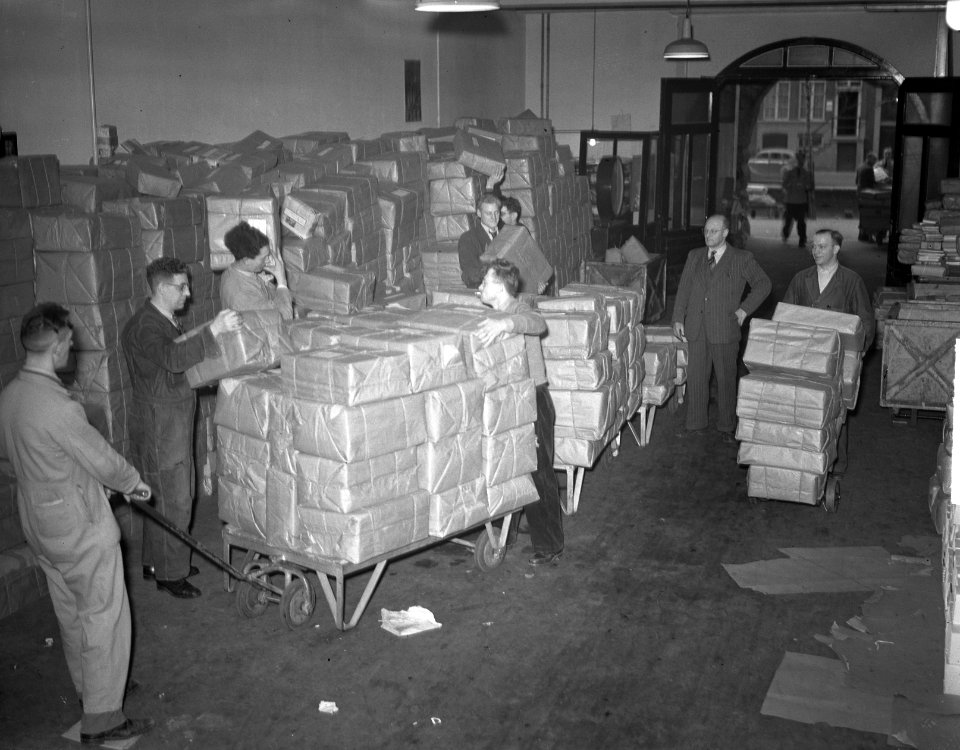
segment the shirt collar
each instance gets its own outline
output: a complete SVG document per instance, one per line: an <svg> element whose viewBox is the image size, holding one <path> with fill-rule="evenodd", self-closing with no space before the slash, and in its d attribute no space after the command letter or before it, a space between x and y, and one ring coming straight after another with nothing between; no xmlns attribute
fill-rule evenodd
<svg viewBox="0 0 960 750"><path fill-rule="evenodd" d="M21 373L24 373L48 380L58 386L63 387L62 381L56 376L41 370L31 368L25 365L21 369Z"/></svg>
<svg viewBox="0 0 960 750"><path fill-rule="evenodd" d="M149 300L149 302L156 311L166 319L172 323L175 327L179 329L180 325L175 317L168 315L155 304L154 304L153 300Z"/></svg>
<svg viewBox="0 0 960 750"><path fill-rule="evenodd" d="M717 263L723 255L728 246L724 242L720 247L716 248L714 258ZM708 247L708 256L711 251Z"/></svg>

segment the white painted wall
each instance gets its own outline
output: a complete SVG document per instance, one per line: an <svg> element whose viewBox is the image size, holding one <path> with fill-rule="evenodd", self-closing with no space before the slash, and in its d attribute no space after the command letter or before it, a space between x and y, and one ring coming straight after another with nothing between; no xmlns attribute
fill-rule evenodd
<svg viewBox="0 0 960 750"><path fill-rule="evenodd" d="M934 75L937 12L881 13L858 10L706 13L696 10L693 16L694 37L707 44L712 58L706 62L670 63L661 58L665 45L679 36L678 17L665 11L554 12L550 14L549 65L549 113L557 130L578 131L591 128L610 129L612 116L629 113L633 131L658 130L661 78L714 76L745 53L767 44L794 37L827 37L858 45L886 59L906 77ZM526 43L527 106L536 109L540 103L541 39L542 14L527 16ZM955 49L960 43L960 34L951 34ZM596 22L596 55L594 64L594 18Z"/></svg>
<svg viewBox="0 0 960 750"><path fill-rule="evenodd" d="M93 0L93 38L98 122L118 125L120 139L182 139L216 143L237 139L258 128L276 137L306 130L342 130L357 138L374 137L384 132L449 124L459 115L498 117L523 110L524 19L513 12L455 17L413 12L414 0ZM20 153L56 153L64 163L88 162L92 152L87 68L85 3L81 0L0 0L0 128L17 131ZM421 59L422 121L404 122L403 60Z"/></svg>

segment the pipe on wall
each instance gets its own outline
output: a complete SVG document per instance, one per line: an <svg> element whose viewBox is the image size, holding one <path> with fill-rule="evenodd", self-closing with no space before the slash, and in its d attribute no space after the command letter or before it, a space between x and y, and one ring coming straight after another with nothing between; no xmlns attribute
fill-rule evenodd
<svg viewBox="0 0 960 750"><path fill-rule="evenodd" d="M91 164L98 165L98 132L96 108L92 31L92 19L91 0L85 0L88 73L89 85L92 146L92 155Z"/></svg>

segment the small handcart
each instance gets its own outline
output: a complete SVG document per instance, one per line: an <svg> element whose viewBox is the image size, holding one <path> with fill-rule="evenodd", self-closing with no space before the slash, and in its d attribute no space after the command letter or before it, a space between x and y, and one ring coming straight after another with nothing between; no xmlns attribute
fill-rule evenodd
<svg viewBox="0 0 960 750"><path fill-rule="evenodd" d="M271 603L279 604L283 621L291 630L303 627L311 621L316 607L318 583L333 617L335 626L343 632L355 627L366 608L389 561L446 541L472 548L478 568L483 572L499 567L504 558L510 522L515 509L484 521L476 538L472 541L461 537L471 529L460 530L445 538L430 537L357 563L269 545L262 539L229 525L222 532L224 561L230 562L233 548L246 550L240 569L242 574L236 587L236 608L241 615L251 618L263 615ZM345 578L372 568L372 572L350 617L346 617ZM224 589L229 592L234 592L234 575L224 568ZM500 527L495 527L492 522L503 519Z"/></svg>

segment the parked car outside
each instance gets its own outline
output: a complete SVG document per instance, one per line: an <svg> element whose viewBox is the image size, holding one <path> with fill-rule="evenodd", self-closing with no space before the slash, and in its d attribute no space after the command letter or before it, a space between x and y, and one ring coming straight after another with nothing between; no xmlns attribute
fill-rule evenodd
<svg viewBox="0 0 960 750"><path fill-rule="evenodd" d="M762 149L747 161L750 175L750 182L781 185L781 170L795 156L794 152L784 149Z"/></svg>

